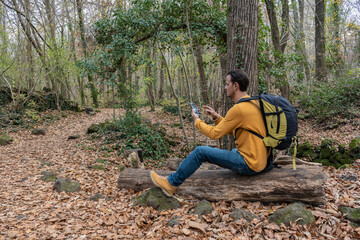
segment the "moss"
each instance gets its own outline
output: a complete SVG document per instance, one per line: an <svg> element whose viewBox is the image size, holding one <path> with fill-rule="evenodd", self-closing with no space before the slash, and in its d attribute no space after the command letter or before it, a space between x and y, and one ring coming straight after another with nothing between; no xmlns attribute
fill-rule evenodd
<svg viewBox="0 0 360 240"><path fill-rule="evenodd" d="M92 124L87 130L87 134L90 134L98 132L100 128L99 127L97 124Z"/></svg>
<svg viewBox="0 0 360 240"><path fill-rule="evenodd" d="M13 143L13 139L9 136L6 134L2 134L0 137L0 146L4 146L11 143L12 141Z"/></svg>
<svg viewBox="0 0 360 240"><path fill-rule="evenodd" d="M346 145L344 144L340 144L338 147L338 151L343 154L346 152Z"/></svg>
<svg viewBox="0 0 360 240"><path fill-rule="evenodd" d="M53 187L53 189L57 191L57 192L61 192L64 191L69 193L74 192L76 192L80 190L80 184L76 181L72 181L68 178L64 179L65 178L61 178L57 179Z"/></svg>
<svg viewBox="0 0 360 240"><path fill-rule="evenodd" d="M296 203L295 203L283 209L278 210L272 214L269 218L269 222L274 222L278 224L279 225L282 223L288 226L290 225L290 222L295 222L295 221L300 225L304 225L304 224L308 225L316 221L315 220L315 219L311 212L305 208L302 204Z"/></svg>
<svg viewBox="0 0 360 240"><path fill-rule="evenodd" d="M342 206L340 206L339 209L345 216L345 218L355 223L360 224L360 209L353 208Z"/></svg>
<svg viewBox="0 0 360 240"><path fill-rule="evenodd" d="M165 196L160 188L156 187L150 189L134 199L134 202L143 206L150 206L157 210L162 211L160 210L176 209L181 207L181 204L174 198Z"/></svg>
<svg viewBox="0 0 360 240"><path fill-rule="evenodd" d="M56 173L52 172L48 172L46 171L41 173L44 175L40 177L42 178L39 178L43 181L48 182L55 182L57 178L57 177Z"/></svg>
<svg viewBox="0 0 360 240"><path fill-rule="evenodd" d="M212 205L209 201L205 200L203 200L199 202L196 206L193 211L200 216L206 214L210 214L214 209Z"/></svg>
<svg viewBox="0 0 360 240"><path fill-rule="evenodd" d="M119 165L118 168L119 171L122 171L126 169L125 165Z"/></svg>
<svg viewBox="0 0 360 240"><path fill-rule="evenodd" d="M231 218L233 218L233 221L238 221L236 220L244 219L248 222L250 222L255 218L259 219L259 217L250 212L245 210L246 209L234 209L234 212L231 214L230 215Z"/></svg>
<svg viewBox="0 0 360 240"><path fill-rule="evenodd" d="M330 148L322 148L320 152L320 159L329 159L331 157L332 153Z"/></svg>
<svg viewBox="0 0 360 240"><path fill-rule="evenodd" d="M336 154L331 155L330 160L330 162L334 163L334 164L341 161L343 157L343 156L344 155L339 152L334 153Z"/></svg>
<svg viewBox="0 0 360 240"><path fill-rule="evenodd" d="M330 148L332 146L333 142L331 139L326 139L322 140L321 144L321 148Z"/></svg>
<svg viewBox="0 0 360 240"><path fill-rule="evenodd" d="M353 139L349 145L349 147L352 151L353 150L360 147L360 137L357 137Z"/></svg>
<svg viewBox="0 0 360 240"><path fill-rule="evenodd" d="M89 168L97 170L101 170L105 171L106 170L104 166L100 165L90 165Z"/></svg>

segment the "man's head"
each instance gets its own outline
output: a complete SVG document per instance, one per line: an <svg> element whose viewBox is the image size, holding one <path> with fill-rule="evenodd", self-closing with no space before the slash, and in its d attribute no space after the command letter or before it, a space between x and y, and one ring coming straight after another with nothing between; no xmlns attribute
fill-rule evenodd
<svg viewBox="0 0 360 240"><path fill-rule="evenodd" d="M243 71L236 69L237 70L232 70L226 75L231 77L230 78L230 79L233 84L236 83L239 85L239 90L245 92L247 89L249 84L249 80L247 74Z"/></svg>
<svg viewBox="0 0 360 240"><path fill-rule="evenodd" d="M227 96L235 102L239 100L239 98L246 94L246 91L249 84L249 81L246 73L240 70L232 70L227 74L225 88L227 92Z"/></svg>

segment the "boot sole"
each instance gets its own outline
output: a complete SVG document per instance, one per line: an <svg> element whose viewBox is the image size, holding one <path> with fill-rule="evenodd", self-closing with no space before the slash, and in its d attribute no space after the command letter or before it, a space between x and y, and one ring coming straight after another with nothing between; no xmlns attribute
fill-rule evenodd
<svg viewBox="0 0 360 240"><path fill-rule="evenodd" d="M173 197L173 195L169 193L155 182L152 176L151 172L150 170L150 175L151 179L154 184L155 185L161 189L164 194L168 197Z"/></svg>

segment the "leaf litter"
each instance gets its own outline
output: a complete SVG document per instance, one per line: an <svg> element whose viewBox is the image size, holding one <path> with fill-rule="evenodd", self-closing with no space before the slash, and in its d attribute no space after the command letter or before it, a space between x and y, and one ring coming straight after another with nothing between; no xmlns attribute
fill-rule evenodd
<svg viewBox="0 0 360 240"><path fill-rule="evenodd" d="M204 215L201 219L197 216L189 213L199 200L188 196L180 209L156 212L153 208L134 205L132 199L140 194L131 190L117 189L117 179L119 174L118 165L127 164L125 159L115 154L105 156L110 163L106 167L106 171L96 170L87 168L97 159L104 157L104 153L98 150L99 141L88 138L85 133L90 124L103 122L113 117L113 109L103 109L93 117L83 113L70 115L46 126L46 136L32 136L29 129L10 134L15 139L14 143L0 148L0 169L1 173L0 198L0 239L360 239L360 227L354 227L343 217L338 208L342 205L356 208L360 208L360 181L343 180L342 175L359 176L360 160L356 160L348 169L323 168L328 175L325 186L327 203L322 206L307 206L316 218L316 223L309 226L303 226L293 223L288 227L268 222L268 217L276 210L288 205L284 203L264 204L260 202L234 201L225 201L213 202L214 210L211 214ZM334 138L340 143L348 143L359 134L359 127L355 128L345 125L335 130L325 131L307 123L300 121L299 135L317 145L321 140L321 136ZM169 123L179 122L178 117L160 111L152 112L142 109L142 113L153 123L161 123L166 129L168 134L180 140L180 144L172 150L176 155L184 145L182 129L171 127ZM52 190L53 182L44 182L40 180L42 170L56 172L58 177L67 177L80 183L81 191L73 193L57 192ZM249 222L242 219L235 221L229 216L234 208L244 208L260 218ZM110 200L101 199L91 202L90 197L100 193ZM187 121L185 128L191 139L193 128L192 123ZM169 226L168 222L177 215L179 225ZM197 131L197 139L204 144L209 141ZM68 140L68 135L80 134L80 139ZM123 110L116 110L118 114L124 114ZM52 164L41 164L45 161Z"/></svg>

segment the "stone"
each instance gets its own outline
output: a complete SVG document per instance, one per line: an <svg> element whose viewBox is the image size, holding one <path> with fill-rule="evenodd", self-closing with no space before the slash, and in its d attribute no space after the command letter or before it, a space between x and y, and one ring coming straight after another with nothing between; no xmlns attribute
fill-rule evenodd
<svg viewBox="0 0 360 240"><path fill-rule="evenodd" d="M43 181L48 182L55 182L57 178L57 177L56 173L49 171L45 171L41 173L43 174L40 179Z"/></svg>
<svg viewBox="0 0 360 240"><path fill-rule="evenodd" d="M45 166L53 166L53 163L47 161L43 159L41 160L40 161L40 168L44 167Z"/></svg>
<svg viewBox="0 0 360 240"><path fill-rule="evenodd" d="M321 148L331 148L331 147L333 143L331 139L326 139L322 140L321 144Z"/></svg>
<svg viewBox="0 0 360 240"><path fill-rule="evenodd" d="M340 144L338 147L338 151L343 154L345 154L346 150L346 145L344 144Z"/></svg>
<svg viewBox="0 0 360 240"><path fill-rule="evenodd" d="M269 218L269 222L274 222L279 225L282 223L286 225L286 226L290 226L290 222L297 222L297 224L302 225L309 225L314 222L315 222L315 218L310 211L305 208L303 204L298 203L294 203L294 204L288 206L282 209L280 209L274 212Z"/></svg>
<svg viewBox="0 0 360 240"><path fill-rule="evenodd" d="M234 208L233 213L230 214L230 217L234 219L232 220L235 221L242 219L246 220L247 222L251 222L254 218L259 219L260 219L259 217L248 211L244 209L235 209Z"/></svg>
<svg viewBox="0 0 360 240"><path fill-rule="evenodd" d="M139 156L137 152L131 152L128 157L127 160L130 165L134 168L138 168L145 169L145 168L139 157Z"/></svg>
<svg viewBox="0 0 360 240"><path fill-rule="evenodd" d="M340 206L339 209L342 214L344 214L345 218L357 224L360 224L360 208L352 208L344 206Z"/></svg>
<svg viewBox="0 0 360 240"><path fill-rule="evenodd" d="M6 134L2 134L0 137L0 146L4 146L11 143L12 141L13 143L13 139L9 136Z"/></svg>
<svg viewBox="0 0 360 240"><path fill-rule="evenodd" d="M355 153L359 153L360 151L360 137L357 137L355 138L350 142L349 147L351 151Z"/></svg>
<svg viewBox="0 0 360 240"><path fill-rule="evenodd" d="M332 155L333 153L330 148L326 147L322 147L324 148L321 148L320 153L320 159L329 159Z"/></svg>
<svg viewBox="0 0 360 240"><path fill-rule="evenodd" d="M199 216L200 218L203 215L210 214L214 209L212 205L209 201L205 200L203 200L199 202L193 210L193 212Z"/></svg>
<svg viewBox="0 0 360 240"><path fill-rule="evenodd" d="M180 216L176 215L174 216L173 217L170 221L169 221L167 225L171 227L173 227L177 225L180 225L180 221L177 219L180 219Z"/></svg>
<svg viewBox="0 0 360 240"><path fill-rule="evenodd" d="M68 136L68 140L75 139L77 139L81 137L79 136L81 135L78 134L74 135Z"/></svg>
<svg viewBox="0 0 360 240"><path fill-rule="evenodd" d="M92 124L87 130L87 134L90 134L98 132L100 128L99 127L97 124Z"/></svg>
<svg viewBox="0 0 360 240"><path fill-rule="evenodd" d="M166 167L173 171L176 171L177 169L180 165L183 159L179 158L172 158L168 159L168 160L166 164Z"/></svg>
<svg viewBox="0 0 360 240"><path fill-rule="evenodd" d="M342 179L346 181L352 181L356 182L357 180L357 176L355 175L342 175L341 178Z"/></svg>
<svg viewBox="0 0 360 240"><path fill-rule="evenodd" d="M76 181L72 181L68 178L60 178L56 180L54 185L53 186L53 190L56 190L57 192L61 192L63 191L68 193L80 191L80 184Z"/></svg>
<svg viewBox="0 0 360 240"><path fill-rule="evenodd" d="M144 192L140 195L134 199L134 202L143 206L150 206L159 211L171 209L176 209L181 207L181 205L176 199L172 197L168 197L164 194L160 188L156 187L154 187Z"/></svg>
<svg viewBox="0 0 360 240"><path fill-rule="evenodd" d="M95 112L94 111L94 109L90 107L87 107L83 110L88 114Z"/></svg>
<svg viewBox="0 0 360 240"><path fill-rule="evenodd" d="M97 193L97 194L91 197L90 196L90 200L94 201L98 201L100 199L105 199L107 201L111 199L107 197L106 197L99 193Z"/></svg>
<svg viewBox="0 0 360 240"><path fill-rule="evenodd" d="M35 128L31 131L31 134L36 135L45 135L45 129L41 129Z"/></svg>

